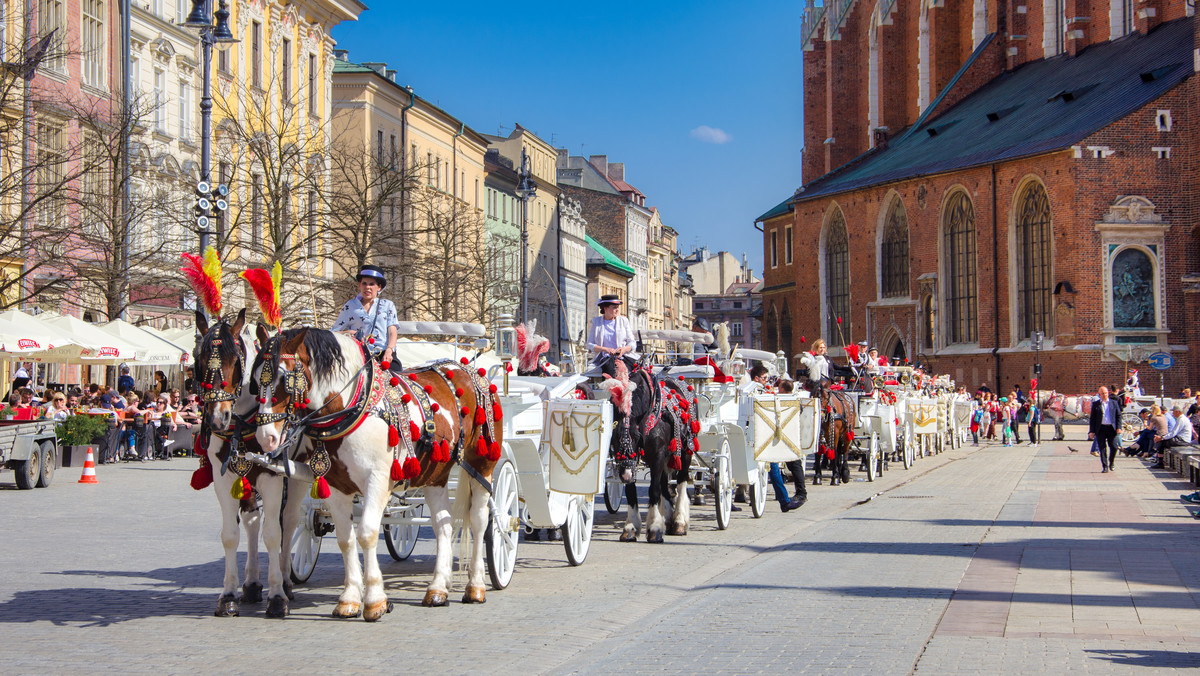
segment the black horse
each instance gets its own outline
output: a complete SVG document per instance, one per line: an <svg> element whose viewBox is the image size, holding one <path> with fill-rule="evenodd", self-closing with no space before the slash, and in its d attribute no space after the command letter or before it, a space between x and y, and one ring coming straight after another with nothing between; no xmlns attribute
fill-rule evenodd
<svg viewBox="0 0 1200 676"><path fill-rule="evenodd" d="M619 478L625 485L628 514L620 541L636 541L641 529L638 497L635 475L639 460L649 470L650 480L646 528L647 542L662 542L664 530L673 535L686 535L689 518L688 500L685 493L680 493L687 484L692 454L696 449L696 427L692 422L697 409L695 399L680 382L655 378L648 366L639 365L630 377L624 363L617 362L617 377L608 380L600 386L609 390L614 407L616 431L612 439L612 451ZM676 483L674 487L669 483L673 472Z"/></svg>

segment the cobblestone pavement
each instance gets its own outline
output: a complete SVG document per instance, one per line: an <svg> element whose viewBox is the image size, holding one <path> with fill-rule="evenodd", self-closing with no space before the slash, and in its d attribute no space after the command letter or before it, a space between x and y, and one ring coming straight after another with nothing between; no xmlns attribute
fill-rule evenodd
<svg viewBox="0 0 1200 676"><path fill-rule="evenodd" d="M424 609L418 605L432 570L432 546L424 538L411 560L394 563L380 545L385 584L396 609L378 624L329 618L342 580L340 553L329 535L311 581L299 588L288 620L266 620L261 606L243 605L240 619L212 618L222 575L217 506L210 491L190 491L191 460L99 467L99 486L75 484L74 470L63 469L50 489L16 491L10 474L0 475L0 501L8 518L0 558L0 671L15 673L278 671L573 673L797 673L1125 672L1200 667L1200 653L1188 634L1200 621L1200 527L1176 499L1185 486L1171 474L1122 458L1115 473L1102 474L1075 426L1067 430L1083 453L1071 453L1066 445L969 447L920 460L910 471L895 467L874 483L810 487L808 505L784 515L772 501L762 520L740 511L728 531L717 531L712 506L695 508L691 533L661 545L618 543L618 522L599 506L592 550L583 567L570 567L560 542L522 542L512 586L489 593L487 605Z"/></svg>

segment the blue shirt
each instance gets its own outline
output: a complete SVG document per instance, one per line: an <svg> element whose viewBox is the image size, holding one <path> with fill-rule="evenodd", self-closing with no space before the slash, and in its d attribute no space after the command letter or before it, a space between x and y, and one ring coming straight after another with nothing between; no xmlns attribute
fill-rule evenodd
<svg viewBox="0 0 1200 676"><path fill-rule="evenodd" d="M394 304L389 300L377 297L369 311L364 309L360 295L347 302L343 307L331 330L336 331L346 330L355 332L357 337L366 344L368 351L374 354L382 353L388 346L388 327L398 324L398 317ZM368 340L373 337L374 344Z"/></svg>

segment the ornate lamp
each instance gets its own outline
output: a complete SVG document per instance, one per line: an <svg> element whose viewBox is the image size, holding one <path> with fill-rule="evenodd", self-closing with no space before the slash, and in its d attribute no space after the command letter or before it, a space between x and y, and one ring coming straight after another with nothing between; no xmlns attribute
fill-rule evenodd
<svg viewBox="0 0 1200 676"><path fill-rule="evenodd" d="M506 313L500 315L497 320L496 339L496 353L504 364L504 393L508 396L508 375L510 371L512 361L517 355L517 334L514 324L514 319L512 315Z"/></svg>

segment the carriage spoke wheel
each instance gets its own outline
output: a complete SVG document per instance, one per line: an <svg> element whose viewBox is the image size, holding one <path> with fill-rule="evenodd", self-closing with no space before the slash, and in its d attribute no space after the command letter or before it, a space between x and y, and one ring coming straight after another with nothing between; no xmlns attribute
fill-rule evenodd
<svg viewBox="0 0 1200 676"><path fill-rule="evenodd" d="M520 506L516 473L512 463L503 459L493 475L493 497L496 511L491 515L485 537L487 571L493 588L499 590L506 588L511 580L515 567L518 538L520 527Z"/></svg>
<svg viewBox="0 0 1200 676"><path fill-rule="evenodd" d="M866 459L867 475L868 481L874 481L879 472L877 463L880 463L878 436L875 432L872 432L868 441L868 446L866 450Z"/></svg>
<svg viewBox="0 0 1200 676"><path fill-rule="evenodd" d="M594 522L595 496L578 496L570 502L566 520L562 528L562 535L567 557L572 566L582 565L589 551Z"/></svg>
<svg viewBox="0 0 1200 676"><path fill-rule="evenodd" d="M1124 445L1130 445L1136 441L1140 430L1144 425L1137 413L1127 412L1122 413L1122 421L1121 438Z"/></svg>
<svg viewBox="0 0 1200 676"><path fill-rule="evenodd" d="M751 485L750 490L750 505L752 514L754 518L760 518L765 514L766 494L766 487L769 480L765 463L757 463L758 467L757 476L757 483Z"/></svg>
<svg viewBox="0 0 1200 676"><path fill-rule="evenodd" d="M290 576L292 581L297 584L306 582L314 571L320 551L322 537L319 533L319 513L316 508L311 505L306 505L304 514L293 536L291 551L291 567Z"/></svg>
<svg viewBox="0 0 1200 676"><path fill-rule="evenodd" d="M388 525L384 530L386 546L392 558L397 561L403 561L410 557L419 538L420 525L409 522L403 522ZM406 518L419 518L429 515L425 503L420 503L409 511Z"/></svg>
<svg viewBox="0 0 1200 676"><path fill-rule="evenodd" d="M733 486L730 468L730 451L727 439L723 439L719 453L714 459L715 464L714 490L716 506L716 517L718 529L723 530L727 529L730 523L732 512Z"/></svg>
<svg viewBox="0 0 1200 676"><path fill-rule="evenodd" d="M619 509L623 498L624 486L614 475L616 468L610 463L608 470L609 474L605 484L604 497L605 506L609 514L615 514Z"/></svg>

